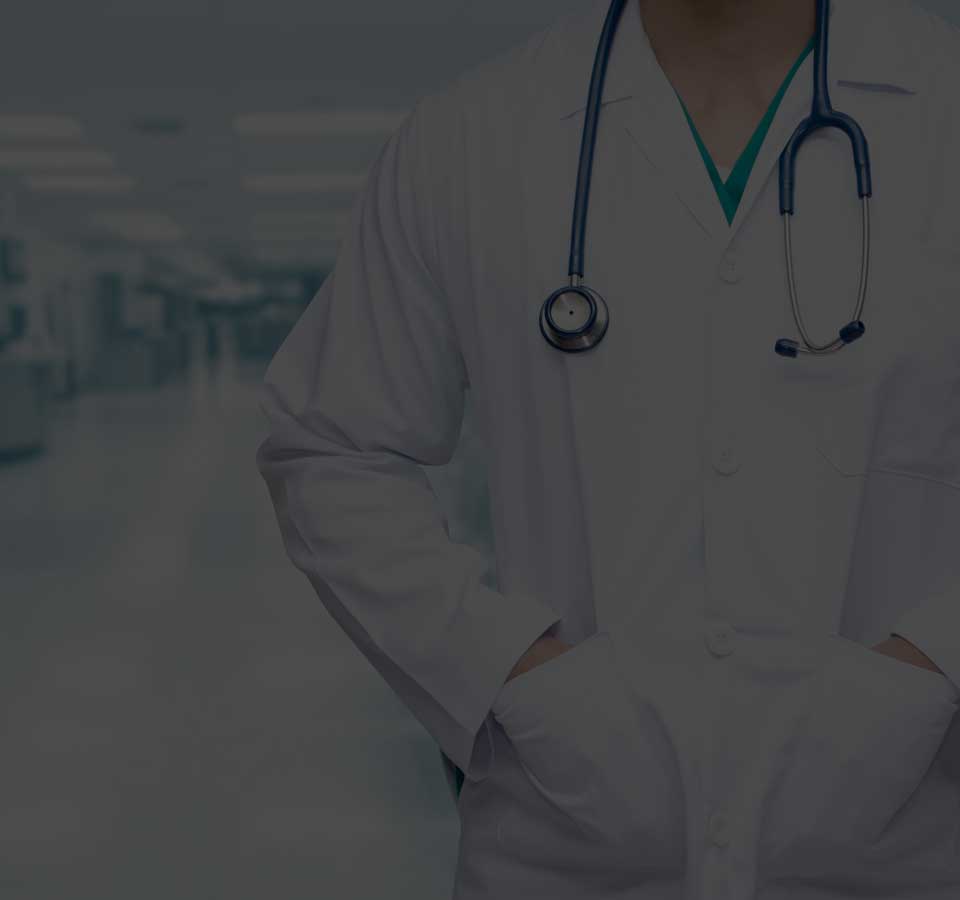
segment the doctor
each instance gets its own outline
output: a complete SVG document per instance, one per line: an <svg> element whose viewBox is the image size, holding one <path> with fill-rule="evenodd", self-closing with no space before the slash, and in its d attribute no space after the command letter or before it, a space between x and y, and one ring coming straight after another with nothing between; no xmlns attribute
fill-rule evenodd
<svg viewBox="0 0 960 900"><path fill-rule="evenodd" d="M957 900L960 890L960 596L960 278L957 164L960 147L960 36L951 25L902 0L834 0L829 5L829 88L835 109L854 118L870 143L869 279L863 311L851 316L862 282L863 203L849 136L835 129L814 133L798 152L790 258L807 338L825 346L853 319L867 330L835 353L780 355L772 348L784 336L804 347L790 295L777 162L813 101L817 4L811 0L628 0L615 31L600 104L581 278L566 278L588 87L611 0L588 0L576 13L419 103L374 165L330 275L269 366L261 398L272 431L257 453L288 552L334 618L466 777L456 801L462 825L454 898L842 900ZM454 541L422 467L448 463L458 444L468 388L484 443L496 549L497 587L487 583L482 552ZM543 299L581 281L603 299L609 326L590 352L561 352L542 330Z"/></svg>

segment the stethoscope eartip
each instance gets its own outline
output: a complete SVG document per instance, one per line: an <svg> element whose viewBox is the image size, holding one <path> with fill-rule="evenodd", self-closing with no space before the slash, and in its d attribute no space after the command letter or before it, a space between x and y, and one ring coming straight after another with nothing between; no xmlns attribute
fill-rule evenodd
<svg viewBox="0 0 960 900"><path fill-rule="evenodd" d="M851 343L864 335L865 331L865 324L861 321L857 320L849 323L840 330L839 335L845 344Z"/></svg>
<svg viewBox="0 0 960 900"><path fill-rule="evenodd" d="M794 358L798 357L798 345L796 341L785 338L780 338L775 345L775 352L783 357Z"/></svg>

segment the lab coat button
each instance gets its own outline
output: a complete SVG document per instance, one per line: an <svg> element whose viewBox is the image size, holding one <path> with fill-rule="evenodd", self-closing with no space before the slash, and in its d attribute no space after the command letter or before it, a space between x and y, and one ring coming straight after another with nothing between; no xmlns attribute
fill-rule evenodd
<svg viewBox="0 0 960 900"><path fill-rule="evenodd" d="M723 814L715 813L710 818L708 825L708 829L710 840L715 846L722 847L726 846L729 842L730 837L728 820Z"/></svg>
<svg viewBox="0 0 960 900"><path fill-rule="evenodd" d="M729 254L725 254L721 262L719 272L721 279L725 282L731 284L738 283L742 278L742 271L735 256Z"/></svg>
<svg viewBox="0 0 960 900"><path fill-rule="evenodd" d="M717 624L710 627L705 636L705 640L708 648L713 655L719 657L724 657L730 655L733 651L734 635L730 626L723 624Z"/></svg>
<svg viewBox="0 0 960 900"><path fill-rule="evenodd" d="M732 447L723 447L716 453L713 464L716 471L724 475L731 475L736 473L740 467L740 462L736 452Z"/></svg>

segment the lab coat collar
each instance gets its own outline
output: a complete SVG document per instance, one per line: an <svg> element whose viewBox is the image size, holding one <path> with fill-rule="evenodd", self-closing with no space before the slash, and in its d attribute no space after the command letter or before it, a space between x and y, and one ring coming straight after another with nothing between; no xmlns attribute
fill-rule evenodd
<svg viewBox="0 0 960 900"><path fill-rule="evenodd" d="M866 128L861 105L864 91L879 99L903 100L920 93L922 77L919 63L924 53L910 37L919 33L909 17L917 12L900 0L832 0L829 58L830 94L835 109L852 116ZM779 157L799 123L809 115L813 92L814 54L810 53L796 73L784 97L756 160L733 221L714 231L724 251L734 242L744 221L751 213L761 192L771 177L778 179ZM866 136L869 144L871 137L868 129ZM853 160L851 152L850 163L852 174Z"/></svg>
<svg viewBox="0 0 960 900"><path fill-rule="evenodd" d="M651 165L658 170L709 238L718 239L720 252L730 245L755 203L793 130L809 113L812 91L813 53L809 55L795 75L772 124L754 166L733 223L727 222L674 90L658 62L644 30L638 0L629 0L619 25L605 80L601 118L612 113ZM919 93L922 77L915 43L905 38L912 33L904 17L917 14L902 0L831 0L830 67L831 97L837 109L857 117L856 103L858 90L900 97ZM582 120L596 48L610 0L593 0L588 11L570 22L570 41L563 41L562 76L553 93L560 118Z"/></svg>
<svg viewBox="0 0 960 900"><path fill-rule="evenodd" d="M832 0L829 72L832 85L859 87L891 93L914 94L921 89L920 50L909 40L900 25L907 9L916 14L903 0ZM587 12L567 20L561 40L564 45L564 64L559 81L551 86L560 119L585 111L590 77L598 40L611 0L592 0ZM616 37L605 80L603 100L605 104L641 95L649 90L648 80L655 71L663 76L644 30L638 0L628 0Z"/></svg>

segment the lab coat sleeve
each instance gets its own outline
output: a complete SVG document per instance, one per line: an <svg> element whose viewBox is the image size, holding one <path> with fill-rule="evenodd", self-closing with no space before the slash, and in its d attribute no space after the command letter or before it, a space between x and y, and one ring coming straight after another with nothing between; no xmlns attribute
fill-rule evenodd
<svg viewBox="0 0 960 900"><path fill-rule="evenodd" d="M888 489L898 496L899 538L895 555L910 560L914 583L900 585L913 602L896 619L889 632L907 640L928 656L950 681L960 697L960 555L957 551L957 536L960 532L960 488L888 475L887 478L897 482Z"/></svg>
<svg viewBox="0 0 960 900"><path fill-rule="evenodd" d="M904 378L901 401L882 426L880 435L890 449L881 464L889 474L877 476L891 499L889 511L873 524L897 531L886 551L871 558L872 565L887 568L886 559L903 560L886 583L909 599L907 610L900 615L889 633L904 637L929 657L960 692L960 557L957 540L960 531L960 314L956 302L956 286L960 268L960 222L955 212L960 193L960 174L955 163L960 143L960 97L957 86L960 75L960 30L946 25L943 69L937 76L937 100L928 103L942 118L928 152L935 155L928 182L935 187L930 196L930 218L923 236L926 258L909 268L946 302L930 316L929 334L937 334L946 344L946 352L930 361L939 361L938 377L923 379L912 368L905 371L915 382ZM905 480L895 474L901 460L908 457L921 479Z"/></svg>
<svg viewBox="0 0 960 900"><path fill-rule="evenodd" d="M916 351L904 355L884 380L882 410L874 429L875 456L867 476L852 569L852 601L885 623L890 633L910 641L934 662L960 694L960 555L956 539L960 531L960 310L954 308L954 287L960 266L939 266L922 261L923 281L902 291L913 300L915 312L930 326L921 325L928 337Z"/></svg>
<svg viewBox="0 0 960 900"><path fill-rule="evenodd" d="M456 450L463 418L468 377L449 300L437 279L437 223L432 190L454 148L427 137L423 100L385 146L371 170L340 245L335 266L273 359L261 390L261 406L269 422L269 433L257 451L257 464L270 492L287 552L294 565L303 571L332 617L467 778L480 781L488 772L492 756L492 703L519 656L560 618L541 598L500 593L481 582L488 563L476 548L451 541L442 509L421 466L447 464Z"/></svg>

